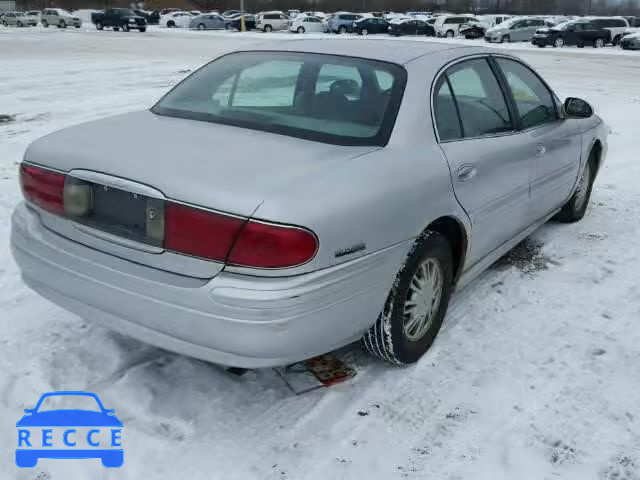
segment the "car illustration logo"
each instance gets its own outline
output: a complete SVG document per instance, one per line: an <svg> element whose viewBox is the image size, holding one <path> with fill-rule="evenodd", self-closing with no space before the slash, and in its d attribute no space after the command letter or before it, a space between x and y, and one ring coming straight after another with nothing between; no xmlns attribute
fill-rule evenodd
<svg viewBox="0 0 640 480"><path fill-rule="evenodd" d="M15 424L18 428L18 445L15 453L17 466L23 468L34 468L40 458L57 459L75 459L100 458L104 467L121 467L125 459L121 441L123 424L114 414L114 410L105 408L95 393L80 391L58 391L43 394L33 409L25 409L25 415Z"/></svg>

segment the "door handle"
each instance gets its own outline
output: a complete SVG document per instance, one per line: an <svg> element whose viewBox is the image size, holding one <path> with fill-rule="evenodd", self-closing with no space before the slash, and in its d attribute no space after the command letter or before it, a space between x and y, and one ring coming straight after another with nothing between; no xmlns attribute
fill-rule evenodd
<svg viewBox="0 0 640 480"><path fill-rule="evenodd" d="M546 147L543 145L540 144L536 146L536 156L541 157L545 155L546 153Z"/></svg>
<svg viewBox="0 0 640 480"><path fill-rule="evenodd" d="M472 165L463 165L456 172L458 180L461 182L466 182L472 179L477 173L477 169Z"/></svg>

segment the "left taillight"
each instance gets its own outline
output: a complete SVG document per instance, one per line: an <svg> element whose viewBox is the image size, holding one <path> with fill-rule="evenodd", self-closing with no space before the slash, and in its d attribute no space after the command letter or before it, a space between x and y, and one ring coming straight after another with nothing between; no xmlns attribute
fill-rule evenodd
<svg viewBox="0 0 640 480"><path fill-rule="evenodd" d="M31 165L22 164L20 168L20 180L23 193L26 199L36 205L54 214L64 215L64 193L65 175L60 173Z"/></svg>

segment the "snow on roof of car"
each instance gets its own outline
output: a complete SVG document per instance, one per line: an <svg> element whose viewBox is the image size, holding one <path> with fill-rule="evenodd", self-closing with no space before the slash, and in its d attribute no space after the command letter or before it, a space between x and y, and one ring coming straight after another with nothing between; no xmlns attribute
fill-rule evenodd
<svg viewBox="0 0 640 480"><path fill-rule="evenodd" d="M376 40L366 41L356 38L346 38L344 39L310 39L292 40L285 42L263 42L259 45L245 48L241 48L235 51L282 51L312 53L357 57L383 61L399 64L404 64L418 57L447 50L464 48L476 52L490 51L482 47L471 47L465 45L435 42L423 42L407 40Z"/></svg>

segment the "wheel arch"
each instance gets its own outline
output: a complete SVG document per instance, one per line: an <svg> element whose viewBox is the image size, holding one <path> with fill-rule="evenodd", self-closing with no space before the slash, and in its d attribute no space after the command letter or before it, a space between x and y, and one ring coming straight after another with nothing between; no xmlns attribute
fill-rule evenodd
<svg viewBox="0 0 640 480"><path fill-rule="evenodd" d="M462 272L466 257L468 246L468 237L466 229L462 221L452 216L442 216L433 221L426 227L424 231L434 231L444 236L450 244L452 250L454 265L454 284L458 280Z"/></svg>

